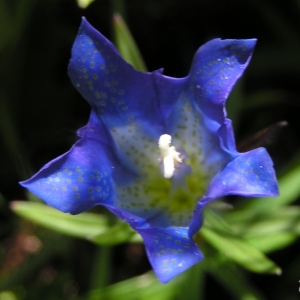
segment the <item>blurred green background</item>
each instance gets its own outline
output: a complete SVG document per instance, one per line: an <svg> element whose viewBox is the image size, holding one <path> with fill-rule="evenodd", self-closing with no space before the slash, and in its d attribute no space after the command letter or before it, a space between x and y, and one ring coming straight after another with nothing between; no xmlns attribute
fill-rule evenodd
<svg viewBox="0 0 300 300"><path fill-rule="evenodd" d="M121 1L96 0L83 9L84 1L66 0L0 0L0 241L0 300L71 299L221 299L299 299L300 279L300 213L299 209L300 183L300 76L300 0L277 1L267 0L136 0ZM240 261L233 255L223 253L232 249L222 240L215 241L208 230L217 228L213 217L209 217L201 241L206 260L166 286L159 284L152 273L145 273L151 269L138 236L134 236L131 230L98 207L92 216L84 215L74 221L40 207L41 203L18 185L18 181L26 179L40 169L45 163L67 151L77 139L76 130L87 122L90 111L89 106L73 88L67 75L67 68L71 50L82 16L86 17L91 24L111 40L122 43L122 39L113 28L113 14L119 12L126 22L142 54L148 70L152 71L164 67L164 74L174 77L185 77L188 73L193 56L200 45L213 38L257 38L258 42L251 63L231 95L227 106L229 117L233 119L238 145L264 128L283 120L288 122L288 126L271 130L252 141L252 145L266 146L273 159L277 173L282 180L282 196L279 200L269 199L250 200L233 197L226 200L238 207L236 212L221 213L234 233L262 251L282 269L281 276L250 273L240 267L259 272L251 263ZM18 216L10 208L11 200L29 200L32 205L29 209L16 202L13 208ZM48 230L60 217L62 229ZM113 242L108 238L113 234L117 237ZM220 229L220 236L226 236L225 231ZM104 236L96 228L103 228ZM90 238L94 230L96 238ZM95 242L86 241L87 237Z"/></svg>

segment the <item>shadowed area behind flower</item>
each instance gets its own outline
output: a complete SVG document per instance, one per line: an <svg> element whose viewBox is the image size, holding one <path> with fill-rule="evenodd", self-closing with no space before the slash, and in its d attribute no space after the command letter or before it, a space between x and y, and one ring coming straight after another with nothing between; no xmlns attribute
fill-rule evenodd
<svg viewBox="0 0 300 300"><path fill-rule="evenodd" d="M69 67L69 75L74 86L93 108L88 125L78 131L80 139L70 151L48 163L30 179L20 183L48 204L64 212L79 213L98 205L103 205L121 219L125 221L143 237L149 259L155 272L163 284L204 258L192 237L202 226L202 212L207 203L219 197L227 195L258 196L277 196L278 190L273 165L265 149L261 148L241 154L236 151L231 121L226 118L225 103L229 93L249 62L256 40L212 40L200 48L195 55L189 75L180 79L164 76L161 71L146 73L137 71L123 60L113 45L84 19L83 20L72 50L72 56ZM165 178L162 165L163 157L158 148L158 142L161 136L166 134L172 137L172 143L168 146L180 155L180 160L174 161L175 170L172 178Z"/></svg>

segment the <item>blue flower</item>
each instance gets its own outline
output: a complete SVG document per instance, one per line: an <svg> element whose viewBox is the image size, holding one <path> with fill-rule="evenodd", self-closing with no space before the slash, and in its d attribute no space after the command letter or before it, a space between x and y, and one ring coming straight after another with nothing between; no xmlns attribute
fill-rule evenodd
<svg viewBox="0 0 300 300"><path fill-rule="evenodd" d="M278 195L278 189L272 162L264 147L240 154L236 149L231 120L226 118L225 103L231 89L248 65L256 40L227 40L215 39L202 46L195 55L189 75L184 78L172 78L162 74L162 70L146 73L137 71L122 59L114 46L84 19L74 44L69 69L69 75L74 86L93 108L87 125L78 131L79 141L66 153L47 164L34 176L21 184L49 204L63 212L77 214L98 205L103 205L119 218L125 221L142 236L150 262L159 279L164 283L203 259L203 255L192 238L202 225L202 211L207 204L214 199L227 195L236 195L256 197Z"/></svg>

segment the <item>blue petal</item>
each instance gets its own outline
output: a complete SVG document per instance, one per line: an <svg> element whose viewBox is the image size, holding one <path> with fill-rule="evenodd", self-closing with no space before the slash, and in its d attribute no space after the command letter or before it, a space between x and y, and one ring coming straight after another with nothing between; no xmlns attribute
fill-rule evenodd
<svg viewBox="0 0 300 300"><path fill-rule="evenodd" d="M107 131L102 121L92 109L91 114L88 123L83 127L78 130L77 131L77 135L80 137L87 137L99 140L101 142L111 146L113 145L111 138L107 132Z"/></svg>
<svg viewBox="0 0 300 300"><path fill-rule="evenodd" d="M203 255L195 243L188 235L188 228L183 228L170 227L166 228L160 228L136 229L143 237L148 257L153 268L156 274L162 283L166 283L190 267L203 259Z"/></svg>
<svg viewBox="0 0 300 300"><path fill-rule="evenodd" d="M231 156L235 156L239 154L238 153L236 149L236 147L232 122L230 119L225 118L223 125L219 128L218 133L220 140L220 145L222 149L231 154Z"/></svg>
<svg viewBox="0 0 300 300"><path fill-rule="evenodd" d="M191 221L189 225L189 229L188 233L190 237L193 237L199 230L202 226L203 222L203 213L204 209L208 203L212 200L210 197L205 196L199 201L198 202Z"/></svg>
<svg viewBox="0 0 300 300"><path fill-rule="evenodd" d="M157 161L157 142L160 135L164 133L163 124L163 120L159 106L157 92L155 85L156 78L161 76L159 71L152 73L144 73L136 71L133 67L124 61L110 41L109 41L97 31L84 19L83 20L72 50L72 57L69 67L69 75L75 87L91 105L93 110L103 122L107 130L113 138L114 146L117 154L124 165L133 170L138 171L147 172L147 166L143 166L142 159L136 159L142 153L146 154L148 162L154 165Z"/></svg>
<svg viewBox="0 0 300 300"><path fill-rule="evenodd" d="M136 114L142 119L148 119L149 122L153 121L159 112L158 108L158 104L155 99L154 82L156 72L152 73L146 73L137 71L122 59L113 44L96 30L83 18L82 23L72 49L72 56L69 66L69 75L75 87L91 105L97 113L106 119L106 123L112 123L121 125L128 123L128 118L132 113ZM157 119L155 123L160 123Z"/></svg>
<svg viewBox="0 0 300 300"><path fill-rule="evenodd" d="M193 98L189 97L188 93L184 93L175 103L168 119L168 130L173 138L172 142L176 148L183 148L190 162L192 168L192 172L197 173L200 182L205 182L213 178L216 174L233 155L221 142L219 132L220 124L206 117L196 104ZM231 143L234 143L234 138Z"/></svg>
<svg viewBox="0 0 300 300"><path fill-rule="evenodd" d="M241 154L227 164L212 180L208 189L207 196L212 198L216 198L227 195L239 195L249 197L278 196L278 187L272 161L267 152L264 148L259 148L249 152Z"/></svg>
<svg viewBox="0 0 300 300"><path fill-rule="evenodd" d="M76 214L87 210L96 205L103 204L112 204L114 192L114 186L111 175L112 169L114 166L114 160L107 146L94 139L84 137L74 145L70 151L52 161L43 167L40 171L27 181L21 182L21 185L27 188L33 193L44 200L47 204L56 208L61 211Z"/></svg>
<svg viewBox="0 0 300 300"><path fill-rule="evenodd" d="M168 120L166 128L168 133L172 135L174 139L174 145L178 148L183 147L184 150L191 159L191 164L199 170L204 170L205 178L198 179L201 181L210 180L226 163L237 155L231 121L226 119L225 102L232 88L236 81L242 74L250 59L255 44L255 40L223 40L217 39L207 43L198 50L195 56L189 76L183 79L174 79L163 76L157 81L158 89L164 90L168 97L161 97L161 105L164 116Z"/></svg>
<svg viewBox="0 0 300 300"><path fill-rule="evenodd" d="M145 227L145 219L129 212L121 208L120 208L113 204L114 205L108 204L103 204L103 205L120 219L128 223L133 229Z"/></svg>
<svg viewBox="0 0 300 300"><path fill-rule="evenodd" d="M228 40L214 39L199 48L195 56L189 76L190 80L189 84L192 96L198 104L201 109L206 116L222 124L226 113L224 107L225 102L232 88L247 66L250 60L256 41L255 39L241 40Z"/></svg>
<svg viewBox="0 0 300 300"><path fill-rule="evenodd" d="M213 179L210 183L206 195L199 200L198 202L189 226L189 236L193 236L201 228L203 220L202 217L203 211L207 204L214 199L228 195L239 195L247 197L255 197L278 196L278 186L273 167L273 163L267 152L264 148L259 148L248 152L239 154L222 169ZM221 129L227 131L226 126ZM227 125L231 126L231 122Z"/></svg>

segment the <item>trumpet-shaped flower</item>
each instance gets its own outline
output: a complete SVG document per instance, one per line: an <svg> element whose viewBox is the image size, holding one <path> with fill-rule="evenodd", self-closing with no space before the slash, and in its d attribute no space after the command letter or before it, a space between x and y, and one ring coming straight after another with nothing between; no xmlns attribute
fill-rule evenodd
<svg viewBox="0 0 300 300"><path fill-rule="evenodd" d="M47 164L34 176L21 184L52 206L63 212L77 214L98 205L103 205L119 218L125 221L142 236L150 262L159 279L164 283L204 258L192 237L202 226L202 211L210 201L226 195L257 196L273 196L279 193L271 159L264 148L259 148L246 153L240 153L236 150L231 121L226 118L225 103L231 89L248 65L256 40L227 40L215 39L207 43L198 50L194 58L189 75L184 78L173 78L163 75L161 69L150 73L139 72L123 60L114 46L84 19L74 44L69 69L69 75L74 86L93 108L87 125L78 130L79 141L66 153Z"/></svg>

